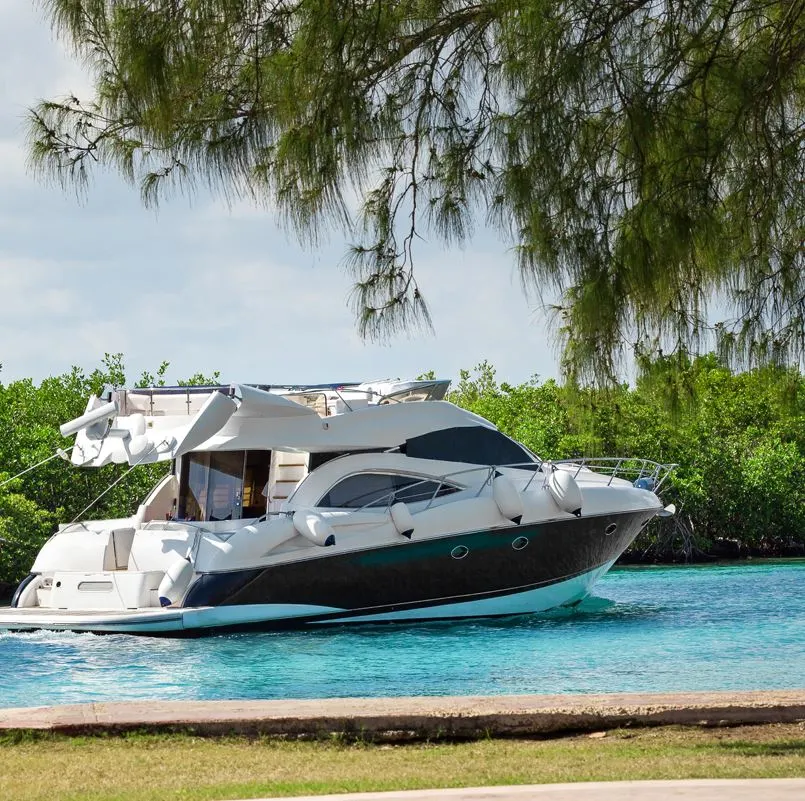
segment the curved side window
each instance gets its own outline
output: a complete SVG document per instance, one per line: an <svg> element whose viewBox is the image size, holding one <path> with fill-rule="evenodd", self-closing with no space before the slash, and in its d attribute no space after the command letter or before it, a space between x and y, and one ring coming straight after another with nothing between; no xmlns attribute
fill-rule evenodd
<svg viewBox="0 0 805 801"><path fill-rule="evenodd" d="M439 497L458 491L458 488L445 485L439 486L439 482L404 475L381 473L360 473L344 478L335 485L322 497L316 506L330 508L344 508L381 507L400 501L411 503L430 500L435 494Z"/></svg>

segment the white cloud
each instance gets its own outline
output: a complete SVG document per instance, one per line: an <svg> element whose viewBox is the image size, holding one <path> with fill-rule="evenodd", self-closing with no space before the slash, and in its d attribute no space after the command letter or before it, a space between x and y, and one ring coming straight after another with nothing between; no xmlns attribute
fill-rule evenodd
<svg viewBox="0 0 805 801"><path fill-rule="evenodd" d="M42 98L58 97L74 94L80 97L89 95L91 84L82 65L68 54L62 42L57 40L39 3L6 0L0 7L0 61L4 78L2 88L4 117L18 117L24 109Z"/></svg>
<svg viewBox="0 0 805 801"><path fill-rule="evenodd" d="M0 179L4 188L17 187L26 179L25 168L26 157L20 142L10 139L0 139Z"/></svg>
<svg viewBox="0 0 805 801"><path fill-rule="evenodd" d="M0 302L3 312L0 322L0 361L4 366L3 377L7 376L9 366L17 376L19 364L44 363L49 367L40 377L51 372L62 372L85 356L91 354L93 360L97 360L99 344L103 342L120 342L119 325L116 321L97 320L83 302L79 287L82 279L95 277L79 265L23 259L0 259Z"/></svg>

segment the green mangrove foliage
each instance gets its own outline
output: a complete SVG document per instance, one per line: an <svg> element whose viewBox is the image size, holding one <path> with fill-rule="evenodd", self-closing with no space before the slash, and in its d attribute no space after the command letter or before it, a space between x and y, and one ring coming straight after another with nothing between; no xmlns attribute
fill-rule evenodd
<svg viewBox="0 0 805 801"><path fill-rule="evenodd" d="M423 233L445 242L468 241L478 221L484 219L512 248L525 283L558 303L563 321L567 373L612 383L626 351L683 345L696 350L709 334L737 359L794 362L805 354L805 280L803 238L805 199L805 3L793 0L291 0L41 0L54 29L89 69L94 83L87 96L41 101L29 114L31 161L53 180L84 187L96 166L109 167L140 188L146 204L173 190L191 192L199 186L278 209L292 228L308 241L336 226L357 240L348 257L355 273L354 301L360 332L374 337L429 320L422 287L415 278L414 251ZM706 305L718 293L724 320L710 329Z"/></svg>
<svg viewBox="0 0 805 801"><path fill-rule="evenodd" d="M793 553L805 547L805 377L796 371L767 368L734 374L712 355L691 360L678 357L648 362L634 388L624 385L605 390L573 387L535 379L515 387L497 380L494 368L485 361L473 371L463 371L449 399L484 416L546 459L615 455L644 457L679 464L663 494L681 510L675 519L653 524L632 549L633 556L666 559L725 552L726 543L736 552ZM116 465L84 470L68 467L57 457L0 489L0 584L13 585L26 573L37 551L58 525L76 517L111 518L129 515L167 468L163 465L140 466L87 510L88 506L128 467ZM108 384L125 385L122 356L106 356L100 368L88 374L77 368L36 385L30 379L0 385L0 478L1 482L71 443L59 436L58 425L84 412L87 396ZM163 384L168 365L164 363L156 373L140 376L139 385ZM196 374L188 383L215 384L219 377Z"/></svg>

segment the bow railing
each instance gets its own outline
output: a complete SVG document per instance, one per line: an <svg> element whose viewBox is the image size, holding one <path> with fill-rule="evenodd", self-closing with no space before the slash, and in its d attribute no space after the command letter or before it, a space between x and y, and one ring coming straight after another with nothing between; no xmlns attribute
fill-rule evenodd
<svg viewBox="0 0 805 801"><path fill-rule="evenodd" d="M575 479L584 479L584 472L608 477L605 485L610 486L616 478L627 481L638 487L657 493L664 482L677 465L661 463L646 459L626 457L593 457L589 458L481 466L454 471L437 476L428 477L376 497L357 509L358 512L373 509L388 509L395 503L402 501L409 503L428 502L424 509L430 508L436 499L453 492L472 488L474 481L464 482L465 477L480 473L483 479L477 487L475 497L479 496L502 469L528 470L532 474L521 491L525 492L536 482L543 487L547 482L551 471L557 469L568 470ZM435 484L434 489L424 490L426 484ZM635 482L642 481L642 485Z"/></svg>
<svg viewBox="0 0 805 801"><path fill-rule="evenodd" d="M579 478L585 471L609 476L608 485L616 478L624 479L634 483L645 478L647 487L656 493L678 464L665 464L647 459L631 457L590 457L555 461L551 463L555 466L570 470L574 478ZM654 483L648 486L649 481Z"/></svg>

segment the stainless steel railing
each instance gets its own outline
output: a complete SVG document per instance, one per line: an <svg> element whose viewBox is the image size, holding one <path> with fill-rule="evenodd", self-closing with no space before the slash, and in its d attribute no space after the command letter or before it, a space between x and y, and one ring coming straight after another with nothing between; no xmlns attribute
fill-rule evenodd
<svg viewBox="0 0 805 801"><path fill-rule="evenodd" d="M587 471L599 474L609 475L608 486L614 478L622 478L633 482L639 479L651 479L654 483L651 489L656 493L678 464L664 464L651 460L632 457L590 457L577 459L561 460L551 463L556 466L571 469L574 478L578 478L582 471Z"/></svg>
<svg viewBox="0 0 805 801"><path fill-rule="evenodd" d="M677 464L662 464L652 460L627 457L594 457L577 459L478 466L422 479L373 499L355 510L359 512L371 509L387 509L400 500L411 502L427 501L426 509L430 508L438 497L445 494L442 488L449 487L451 491L470 489L470 485L461 486L457 478L479 473L485 474L474 495L479 496L487 485L491 483L501 469L528 469L532 474L521 491L526 492L540 475L542 486L546 484L550 471L557 469L565 469L572 473L575 480L585 472L609 477L605 485L610 486L616 477L633 483L640 479L646 479L646 488L656 493ZM431 492L411 495L411 491L419 486L436 482L436 487Z"/></svg>

